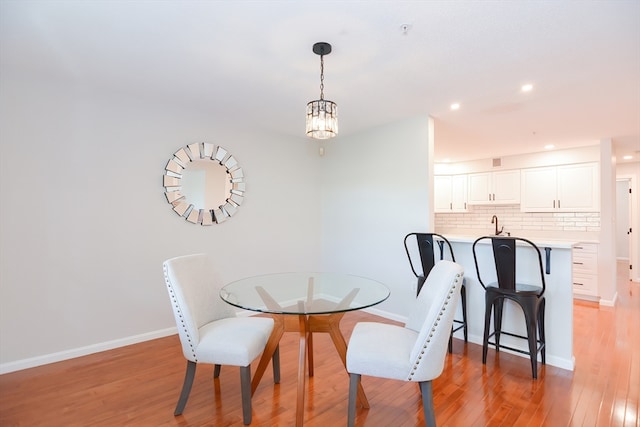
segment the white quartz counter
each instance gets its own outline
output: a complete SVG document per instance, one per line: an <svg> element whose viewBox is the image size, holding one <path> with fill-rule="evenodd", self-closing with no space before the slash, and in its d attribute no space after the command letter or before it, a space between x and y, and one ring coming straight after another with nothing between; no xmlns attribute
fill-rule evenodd
<svg viewBox="0 0 640 427"><path fill-rule="evenodd" d="M563 248L570 248L578 243L599 243L596 235L592 233L574 232L576 233L566 232L558 233L562 236L549 236L548 232L544 233L528 232L530 233L520 233L516 234L512 233L512 237L519 237L528 239L540 247ZM436 231L436 233L441 234L451 241L472 243L478 238L484 236L491 236L492 232L484 232L481 230L463 229L465 230L446 230Z"/></svg>
<svg viewBox="0 0 640 427"><path fill-rule="evenodd" d="M575 240L553 239L536 237L526 238L531 241L541 249L545 247L556 248L569 249L579 242L584 242L584 240ZM468 243L472 244L478 238L483 236L481 235L463 235L441 234L444 236L451 242L455 242ZM482 242L488 244L489 240ZM521 235L516 237L522 237Z"/></svg>

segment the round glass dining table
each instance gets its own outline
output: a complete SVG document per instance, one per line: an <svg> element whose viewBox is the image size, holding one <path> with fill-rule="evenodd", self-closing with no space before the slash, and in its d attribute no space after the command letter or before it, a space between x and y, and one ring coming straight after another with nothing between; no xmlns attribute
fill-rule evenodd
<svg viewBox="0 0 640 427"><path fill-rule="evenodd" d="M298 332L300 340L298 371L298 383L296 413L296 426L302 426L304 415L304 398L307 366L309 375L313 377L313 333L328 333L346 369L346 356L347 344L339 328L340 321L346 312L363 309L381 303L389 297L390 291L385 285L373 279L341 273L306 272L292 272L271 274L249 277L229 283L221 289L220 296L224 301L236 307L256 312L269 313L274 319L274 328L259 362L252 381L252 394L254 393L273 355L278 349L279 342L284 332ZM364 408L370 407L361 384L358 390L358 400Z"/></svg>

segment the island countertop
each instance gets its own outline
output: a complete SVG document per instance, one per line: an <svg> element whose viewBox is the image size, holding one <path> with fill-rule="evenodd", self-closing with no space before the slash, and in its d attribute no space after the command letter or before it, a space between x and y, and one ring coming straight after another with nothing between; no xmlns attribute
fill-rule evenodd
<svg viewBox="0 0 640 427"><path fill-rule="evenodd" d="M553 238L537 236L526 236L518 234L520 235L512 235L512 237L519 237L528 239L541 248L546 247L564 249L570 249L577 244L582 243L598 243L597 239L589 238ZM478 233L474 234L470 233L465 233L461 234L453 233L437 232L447 238L450 242L469 243L473 243L477 238L485 236L491 236L491 234L486 234Z"/></svg>

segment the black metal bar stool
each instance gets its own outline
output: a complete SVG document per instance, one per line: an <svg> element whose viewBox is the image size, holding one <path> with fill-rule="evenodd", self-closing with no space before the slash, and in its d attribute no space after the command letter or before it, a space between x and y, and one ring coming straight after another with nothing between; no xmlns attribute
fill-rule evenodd
<svg viewBox="0 0 640 427"><path fill-rule="evenodd" d="M477 275L480 283L485 290L485 318L483 344L483 364L486 364L488 345L493 345L498 353L501 347L530 356L533 379L537 379L537 354L540 353L542 364L545 365L545 327L544 323L545 303L544 293L545 289L545 281L543 269L541 252L535 244L527 239L517 237L485 236L477 239L473 244L472 248ZM540 285L519 283L516 273L516 248L521 245L530 246L536 251L540 277ZM503 303L505 299L513 301L521 307L523 311L526 325L527 336L516 334L502 330ZM481 278L476 245L483 240L491 240L497 282L485 284ZM529 352L519 349L500 344L500 334L528 340ZM494 331L490 332L491 311L494 315Z"/></svg>
<svg viewBox="0 0 640 427"><path fill-rule="evenodd" d="M439 260L443 260L445 256L444 243L448 246L451 261L455 262L455 258L453 252L450 242L442 235L435 233L408 233L404 239L404 244L407 255L412 271L417 279L417 284L416 295L418 295L423 286L428 275L435 264ZM463 328L464 342L468 341L467 321L466 298L465 282L463 277L461 289L462 320L454 320L448 347L449 354L452 352L452 338L454 333ZM434 237L437 238L435 242L438 246L438 250L435 250ZM417 254L414 252L417 247ZM439 252L439 256L435 255Z"/></svg>

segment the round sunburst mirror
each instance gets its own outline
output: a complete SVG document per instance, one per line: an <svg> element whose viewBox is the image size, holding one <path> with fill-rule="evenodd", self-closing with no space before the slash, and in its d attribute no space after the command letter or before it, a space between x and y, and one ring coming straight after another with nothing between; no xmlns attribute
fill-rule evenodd
<svg viewBox="0 0 640 427"><path fill-rule="evenodd" d="M193 143L185 146L176 151L166 165L163 180L166 198L176 213L191 223L203 225L211 225L215 223L222 223L235 214L243 201L245 189L244 174L236 159L223 147L208 143Z"/></svg>

